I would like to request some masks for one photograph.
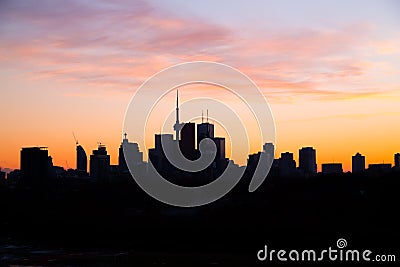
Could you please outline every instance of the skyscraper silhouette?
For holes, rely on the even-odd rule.
[[[280,157],[278,165],[279,171],[279,175],[282,176],[287,176],[294,175],[296,172],[296,163],[293,157],[293,153],[287,152],[283,153],[281,153],[281,157]]]
[[[173,135],[171,134],[156,134],[155,137],[155,147],[151,149],[149,149],[149,160],[156,170],[164,176],[170,172],[172,167],[165,155],[164,149],[172,149],[175,141],[173,139]]]
[[[185,123],[183,127],[180,132],[181,138],[179,142],[179,146],[182,153],[186,158],[190,160],[194,160],[196,156],[195,143],[195,125],[196,124],[188,122],[190,123]]]
[[[364,171],[365,171],[365,156],[364,156],[357,152],[353,157],[352,155],[352,173],[360,173]]]
[[[274,144],[269,142],[270,143],[265,143],[263,146],[263,151],[269,156],[269,160],[273,160],[274,158],[274,154],[275,150],[274,148]]]
[[[316,151],[314,148],[310,147],[304,147],[299,150],[299,169],[302,173],[304,175],[308,176],[312,176],[316,174],[317,172],[316,155]]]
[[[199,149],[199,143],[205,138],[214,138],[214,125],[210,123],[206,122],[197,125],[197,149]]]
[[[87,157],[86,153],[84,149],[79,143],[74,133],[75,132],[72,133],[76,144],[76,169],[78,176],[87,176]]]
[[[105,146],[101,144],[99,144],[97,150],[93,150],[92,156],[91,154],[90,157],[90,176],[98,181],[103,182],[108,181],[110,170],[110,155],[107,154],[107,151]]]
[[[81,145],[77,145],[76,148],[77,156],[76,161],[77,165],[76,168],[78,172],[86,173],[87,171],[87,157],[86,153],[84,149]]]
[[[149,160],[154,167],[161,175],[169,180],[173,179],[176,177],[190,177],[196,179],[202,176],[210,178],[214,178],[225,169],[229,161],[226,157],[225,146],[225,137],[214,137],[214,125],[208,122],[208,114],[206,123],[202,118],[202,123],[197,126],[197,141],[196,138],[196,124],[191,122],[181,123],[179,119],[179,95],[177,90],[176,103],[176,121],[174,125],[175,135],[175,141],[172,134],[155,134],[155,147],[149,150]],[[211,153],[215,144],[216,156],[210,165],[202,171],[194,173],[181,170],[171,163],[166,156],[165,151],[170,149],[171,153],[176,150],[177,147],[185,158],[189,160],[196,160],[200,156],[199,143],[206,138],[209,138],[204,147],[203,153]]]
[[[143,153],[139,151],[139,147],[137,143],[132,143],[127,139],[127,135],[125,132],[123,140],[119,148],[119,159],[118,157],[119,163],[118,165],[119,173],[124,174],[129,173],[129,171],[127,163],[125,159],[125,156],[124,151],[130,155],[131,155],[132,159],[132,165],[130,166],[137,165],[135,166],[140,165],[143,163]]]
[[[45,183],[49,177],[49,171],[50,167],[49,164],[49,160],[48,151],[46,147],[30,147],[26,148],[22,148],[20,158],[21,179],[24,184],[33,186],[37,186],[41,185]]]
[[[221,137],[215,137],[211,140],[213,140],[215,144],[217,149],[216,156],[216,160],[225,160],[226,155],[225,154],[225,138]]]

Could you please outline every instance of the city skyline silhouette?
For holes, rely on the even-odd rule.
[[[203,110],[200,124],[180,121],[179,96],[179,90],[176,90],[175,124],[171,128],[175,131],[175,135],[160,132],[155,134],[154,147],[148,149],[148,161],[152,161],[157,171],[165,176],[181,176],[172,165],[168,167],[170,163],[161,144],[164,137],[167,147],[177,142],[179,149],[184,157],[192,161],[200,158],[199,143],[206,137],[216,144],[216,155],[213,161],[216,169],[202,172],[203,179],[210,178],[214,179],[221,175],[230,160],[225,151],[225,138],[215,136],[214,130],[215,126],[210,120],[207,108],[205,122]],[[259,153],[268,153],[273,160],[272,169],[281,176],[312,176],[318,173],[329,174],[340,174],[345,172],[342,162],[322,162],[318,164],[316,149],[312,147],[302,147],[299,151],[298,161],[295,160],[293,152],[287,151],[276,156],[274,143],[264,143],[263,150],[248,155],[247,164],[240,166],[248,167]],[[118,174],[129,173],[122,146],[125,142],[129,147],[134,149],[128,153],[136,153],[136,166],[142,168],[149,163],[143,160],[143,153],[136,142],[129,142],[125,131],[119,150],[118,165],[111,165],[110,156],[107,152],[105,145],[99,142],[97,150],[93,150],[89,161],[85,150],[76,137],[74,133],[72,133],[76,146],[76,168],[66,168],[64,176],[70,170],[76,170],[75,176],[89,176],[95,179],[108,178],[112,166],[119,170]],[[351,172],[359,173],[369,169],[381,171],[400,168],[400,153],[394,153],[393,163],[384,162],[366,163],[365,156],[357,152],[352,158]],[[47,147],[26,147],[21,149],[20,170],[24,169],[23,165],[28,161],[23,159],[28,151],[36,152],[47,151]],[[47,153],[41,161],[38,153],[36,157],[32,152],[32,164],[39,165],[49,157],[53,169],[53,158]],[[35,171],[34,177],[47,175],[44,170],[47,166],[42,166],[40,171]],[[59,171],[63,170],[63,166],[54,166]],[[20,171],[16,169],[7,171],[13,173]]]
[[[75,150],[71,148],[71,132],[75,131],[80,142],[88,150],[95,149],[99,141],[108,146],[112,164],[116,165],[124,112],[131,96],[146,79],[161,70],[177,63],[198,60],[221,62],[237,68],[253,79],[269,102],[276,120],[277,140],[277,154],[291,150],[296,158],[300,146],[314,146],[318,151],[318,162],[342,161],[344,170],[351,170],[351,156],[360,150],[371,163],[392,162],[392,155],[398,151],[400,128],[395,122],[399,119],[399,58],[396,22],[397,4],[388,2],[362,4],[358,2],[296,5],[281,3],[258,3],[248,6],[238,3],[230,5],[230,9],[222,9],[223,3],[209,3],[224,10],[223,14],[215,16],[216,9],[209,10],[197,4],[178,4],[173,0],[171,4],[142,1],[131,3],[115,3],[111,6],[89,2],[82,6],[78,2],[69,8],[61,4],[42,3],[32,7],[30,3],[20,4],[9,2],[3,4],[1,22],[2,43],[0,48],[4,56],[1,61],[2,77],[1,97],[7,100],[0,110],[2,120],[0,166],[12,169],[19,168],[19,147],[45,145],[51,148],[56,165],[65,167],[75,161]],[[196,88],[216,98],[230,99],[212,87],[200,87]],[[181,89],[182,102],[189,100],[196,89],[191,90]],[[161,125],[157,122],[151,130],[150,140]],[[166,102],[171,103],[176,96],[172,94]],[[219,111],[210,109],[211,117]],[[262,148],[256,147],[250,152],[255,153]],[[97,21],[103,21],[109,28],[104,27]],[[280,17],[281,12],[291,14]],[[251,11],[251,16],[241,10]],[[108,12],[109,7],[117,12]]]

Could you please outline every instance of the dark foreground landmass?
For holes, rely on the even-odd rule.
[[[100,184],[81,181],[64,180],[36,189],[19,186],[1,186],[0,191],[0,266],[20,265],[25,266],[153,266],[202,266],[206,265],[239,266],[268,265],[257,260],[256,253],[266,245],[276,249],[319,249],[336,246],[337,239],[346,238],[349,248],[368,249],[389,254],[397,254],[400,260],[400,218],[399,214],[400,192],[400,172],[391,171],[384,173],[374,173],[331,175],[321,175],[309,178],[297,177],[268,177],[262,186],[252,194],[248,192],[249,176],[244,177],[233,190],[217,202],[197,208],[179,208],[163,204],[151,198],[138,187],[133,180],[129,179],[114,183]]]

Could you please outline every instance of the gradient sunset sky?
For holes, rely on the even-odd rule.
[[[298,151],[303,145],[316,147],[318,164],[326,162],[343,162],[345,170],[351,170],[351,156],[358,152],[366,155],[367,163],[393,163],[393,155],[400,150],[400,1],[170,1],[6,1],[0,1],[0,101],[1,128],[0,133],[0,166],[4,168],[19,168],[19,154],[22,146],[48,146],[55,165],[75,167],[75,142],[72,136],[72,130],[89,155],[99,141],[106,144],[113,164],[117,164],[124,113],[133,93],[147,78],[166,67],[188,61],[206,60],[227,64],[243,72],[256,82],[270,104],[276,122],[276,155],[286,151],[294,152],[297,161]],[[188,96],[182,93],[182,102]],[[172,109],[175,103],[171,96]]]

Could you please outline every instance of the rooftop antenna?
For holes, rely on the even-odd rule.
[[[78,145],[78,141],[74,133],[75,132],[72,132],[74,139],[76,143],[76,145]]]
[[[207,110],[207,124],[208,122],[208,108]]]
[[[125,131],[124,136],[124,140],[128,139],[127,138],[127,133]]]
[[[66,159],[66,164],[68,170],[69,168],[68,161]]]
[[[202,124],[203,122],[203,109],[202,111]]]

